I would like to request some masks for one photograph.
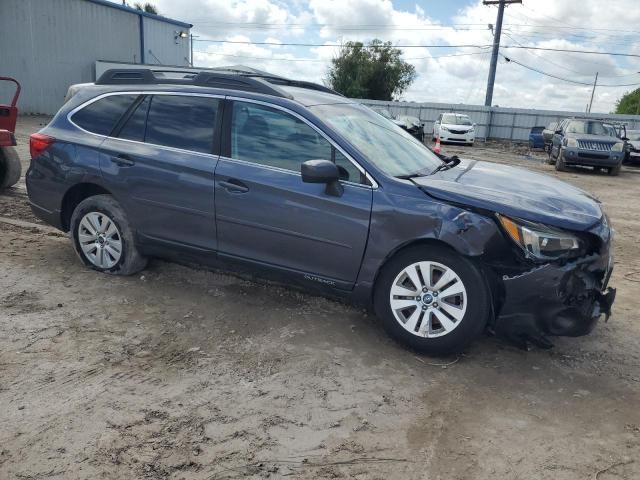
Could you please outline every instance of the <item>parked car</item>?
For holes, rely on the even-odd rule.
[[[631,163],[635,163],[640,162],[640,130],[628,130],[626,133],[628,139],[626,143],[628,148],[626,153],[625,160]]]
[[[386,109],[375,109],[375,111],[385,118],[391,121],[405,130],[422,142],[424,142],[424,124],[416,117],[404,115],[394,116]]]
[[[618,175],[624,158],[624,143],[609,131],[602,122],[597,120],[572,118],[562,121],[554,135],[549,158],[550,163],[555,163],[556,170],[564,171],[570,166],[588,166],[598,169],[605,169],[611,175]]]
[[[540,127],[532,127],[530,131],[528,144],[530,149],[536,149],[534,148],[544,149],[545,147],[544,138],[542,133],[545,127],[538,126]]]
[[[559,122],[552,122],[544,128],[542,133],[545,146],[548,152],[550,152],[552,143],[553,137],[555,133],[558,128]]]
[[[470,118],[466,115],[453,113],[441,113],[434,123],[432,137],[434,141],[438,136],[442,142],[452,142],[473,145],[475,140],[475,124],[471,122]]]
[[[609,315],[616,291],[607,287],[612,268],[611,228],[600,203],[588,194],[557,179],[505,165],[438,157],[405,131],[373,111],[322,86],[268,75],[206,71],[186,79],[172,80],[156,77],[151,69],[107,70],[96,83],[77,89],[46,127],[31,136],[31,163],[25,179],[33,212],[46,222],[69,234],[78,257],[87,267],[107,274],[130,275],[144,269],[150,256],[248,271],[372,307],[386,330],[397,340],[417,350],[437,354],[461,350],[488,326],[523,346],[529,341],[550,347],[547,335],[586,335],[602,313]]]
[[[396,117],[396,120],[401,123],[397,123],[410,134],[421,142],[424,142],[424,124],[416,117],[404,115],[400,115]]]

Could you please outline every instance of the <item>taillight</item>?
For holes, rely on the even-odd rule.
[[[39,133],[34,134],[30,135],[30,150],[31,158],[33,159],[37,157],[43,153],[47,148],[55,142],[55,138],[50,136]]]

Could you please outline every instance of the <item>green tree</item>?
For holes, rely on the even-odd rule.
[[[640,114],[640,88],[626,93],[616,102],[615,114]]]
[[[157,7],[152,4],[148,2],[143,4],[139,3],[135,3],[134,7],[139,10],[141,10],[147,13],[156,14],[157,16],[158,12],[158,11]]]
[[[392,47],[391,42],[383,42],[375,38],[366,46],[361,42],[348,42],[342,46],[338,55],[333,60],[328,72],[327,80],[331,88],[348,97],[381,100],[392,100],[402,94],[416,78],[415,67],[402,59],[402,50]]]

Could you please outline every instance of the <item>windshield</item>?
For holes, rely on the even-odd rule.
[[[605,127],[601,122],[593,121],[570,121],[565,132],[570,133],[585,134],[600,135],[609,135],[609,133]]]
[[[471,121],[467,115],[455,114],[444,114],[442,120],[442,124],[461,125],[472,125]]]
[[[419,172],[429,172],[442,163],[439,158],[420,142],[393,123],[368,108],[355,104],[346,104],[317,105],[309,107],[312,112],[338,132],[356,148],[365,155],[368,160],[383,172],[391,176],[405,176],[415,174]]]
[[[614,126],[610,125],[603,125],[604,128],[606,132],[606,134],[612,137],[617,137],[618,135],[616,130]]]

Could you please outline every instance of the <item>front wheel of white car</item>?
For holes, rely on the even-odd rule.
[[[376,283],[374,302],[377,315],[381,318],[385,330],[399,342],[423,353],[441,355],[461,351],[484,330],[489,314],[489,295],[481,273],[470,260],[444,247],[432,245],[407,248],[391,259],[383,269]]]

